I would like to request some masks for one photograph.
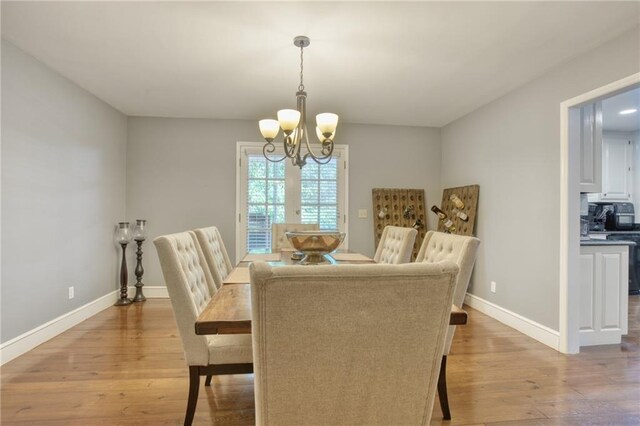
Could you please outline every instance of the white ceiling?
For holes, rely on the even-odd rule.
[[[606,99],[602,100],[603,126],[603,130],[616,131],[623,131],[630,132],[640,130],[640,87]],[[620,111],[631,109],[636,108],[637,112],[626,115],[620,115]]]
[[[310,114],[325,111],[337,112],[346,122],[428,126],[442,126],[501,96],[558,65],[638,25],[640,2],[440,2],[418,3],[380,2],[254,2],[2,2],[2,36],[127,115],[256,119],[275,115],[277,109],[294,106],[298,77],[299,52],[292,44],[293,37],[302,33],[311,37],[311,46],[305,50],[305,80]]]

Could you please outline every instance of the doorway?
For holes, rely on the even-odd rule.
[[[321,164],[311,161],[302,169],[285,160],[278,162],[267,161],[263,152],[263,143],[238,142],[236,156],[236,216],[238,220],[236,226],[236,259],[241,259],[248,253],[271,252],[271,230],[273,224],[284,223],[318,224],[321,230],[337,230],[347,233],[348,229],[347,213],[348,209],[348,145],[335,145],[332,157],[328,162]],[[341,245],[348,249],[348,238]],[[277,150],[274,155],[282,157],[283,153]]]
[[[561,199],[560,204],[560,262],[559,327],[559,351],[570,354],[579,352],[580,345],[579,338],[579,303],[573,302],[580,297],[579,284],[580,218],[580,180],[581,154],[579,144],[571,143],[570,132],[570,114],[572,109],[607,98],[630,89],[640,86],[640,72],[565,101],[560,104],[561,155],[560,186]]]

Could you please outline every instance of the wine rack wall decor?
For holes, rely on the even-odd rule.
[[[423,189],[398,189],[372,188],[373,212],[373,221],[375,241],[375,247],[377,248],[383,231],[386,226],[414,227],[418,232],[412,252],[412,261],[416,257],[426,233],[427,220],[426,215],[428,214],[425,208],[425,195]]]
[[[447,188],[443,190],[442,202],[440,208],[452,221],[455,228],[454,234],[471,236],[475,235],[475,226],[479,194],[479,185],[470,185],[461,187]],[[459,218],[457,214],[453,211],[456,207],[451,199],[451,195],[456,195],[465,206],[458,210],[467,215],[468,220],[464,221]],[[438,223],[438,231],[445,232],[444,222],[441,219]]]

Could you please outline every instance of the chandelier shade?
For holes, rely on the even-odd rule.
[[[279,132],[280,126],[277,120],[269,119],[264,119],[259,121],[259,125],[260,131],[263,137],[268,141],[273,141],[276,137]]]
[[[321,113],[316,116],[316,126],[317,146],[314,151],[309,141],[306,122],[306,93],[303,81],[303,49],[311,44],[309,38],[305,36],[296,36],[294,40],[294,45],[300,48],[300,82],[296,96],[297,100],[296,109],[282,109],[277,112],[277,120],[271,119],[259,120],[259,129],[266,142],[263,148],[263,154],[268,161],[279,162],[289,158],[292,164],[301,168],[307,163],[308,158],[320,164],[326,164],[331,158],[334,147],[334,139],[339,117],[333,113]],[[272,156],[276,151],[276,147],[273,142],[279,133],[281,128],[284,135],[283,147],[285,155],[279,158]],[[301,153],[304,144],[307,153]]]
[[[278,111],[277,115],[279,124],[283,131],[287,134],[291,133],[298,125],[300,121],[301,115],[300,111],[295,110],[291,109],[284,109]]]
[[[335,130],[337,126],[338,120],[338,115],[331,113],[323,113],[317,115],[316,118],[317,126],[322,134],[326,137],[332,134]]]

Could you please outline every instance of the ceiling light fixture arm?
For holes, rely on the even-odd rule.
[[[267,142],[263,147],[263,154],[268,161],[279,162],[290,157],[293,165],[302,168],[310,158],[319,164],[327,164],[331,159],[334,148],[333,140],[339,116],[329,113],[318,114],[316,118],[317,123],[316,132],[321,148],[319,155],[314,152],[309,141],[306,119],[306,94],[303,77],[304,67],[304,47],[309,46],[310,42],[309,38],[305,36],[299,36],[294,39],[294,45],[300,48],[300,82],[296,96],[296,110],[278,110],[278,120],[261,120],[259,124],[261,133]],[[281,128],[284,134],[284,140],[283,144],[284,154],[282,158],[272,158],[271,155],[277,151],[273,141],[276,137]],[[301,152],[303,138],[307,152],[303,156]]]
[[[263,155],[267,160],[271,162],[276,163],[280,162],[284,160],[289,157],[285,154],[282,158],[274,159],[272,156],[276,149],[276,148],[272,141],[267,141],[263,147]]]
[[[294,165],[302,168],[307,163],[307,159],[310,158],[319,164],[325,164],[330,160],[333,149],[333,144],[331,144],[331,150],[327,153],[325,150],[325,143],[323,142],[321,155],[316,155],[313,151],[309,142],[308,132],[306,122],[306,92],[302,91],[298,91],[296,94],[297,98],[297,108],[301,115],[297,130],[295,133],[297,137],[296,145],[297,149],[295,159],[292,159]],[[308,152],[303,156],[300,155],[300,151],[302,146],[303,139]]]

